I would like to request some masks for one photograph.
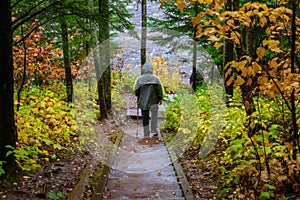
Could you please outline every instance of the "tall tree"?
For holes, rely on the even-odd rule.
[[[111,80],[110,57],[110,53],[109,30],[109,8],[110,10],[109,1],[107,0],[99,0],[99,35],[100,58],[100,68],[104,70],[103,75],[101,75],[98,85],[98,91],[100,106],[100,119],[104,119],[107,118],[107,114],[111,108]]]
[[[229,29],[225,34],[224,44],[223,49],[223,69],[224,75],[227,74],[228,74],[225,78],[224,76],[225,83],[233,75],[230,63],[234,60],[234,46],[233,41],[229,39],[230,37],[231,32]],[[226,94],[229,96],[233,96],[233,83],[230,84],[225,86]],[[228,0],[225,4],[225,11],[232,11],[232,0]],[[230,71],[230,74],[227,73]]]
[[[15,168],[15,163],[13,155],[6,156],[8,149],[5,147],[8,145],[15,148],[16,142],[16,132],[14,122],[14,111],[13,96],[14,92],[13,83],[13,71],[12,48],[12,34],[11,11],[11,0],[2,0],[0,3],[0,61],[0,160],[5,161],[4,165],[4,169],[7,171],[8,175],[14,174]]]
[[[141,38],[141,67],[146,61],[146,52],[147,30],[147,0],[142,0],[142,17],[141,22],[142,20]]]
[[[295,57],[296,53],[295,54],[296,44],[296,20],[297,0],[291,0],[292,7],[291,32],[292,37],[291,44],[291,53],[290,51],[291,57],[291,73],[296,73],[295,61]],[[293,137],[295,146],[298,146],[298,152],[300,152],[300,146],[298,129],[297,122],[297,113],[295,95],[295,89],[293,89],[291,95],[291,104],[292,124],[292,128],[293,132],[292,137]],[[297,155],[296,150],[297,149],[294,149],[293,155],[295,160]],[[300,70],[300,66],[298,66],[299,68]],[[299,71],[298,74],[300,73]]]
[[[193,91],[196,91],[196,87],[197,73],[196,74],[197,68],[196,70],[197,64],[197,47],[196,36],[197,26],[195,26],[193,33],[194,40],[193,43],[193,60],[192,77],[193,75],[192,79],[195,81],[192,81],[192,85]],[[195,2],[194,7],[195,13],[198,13],[199,11],[198,12],[199,4],[197,0],[196,3]]]
[[[63,54],[65,73],[65,81],[67,92],[67,100],[68,102],[72,102],[73,91],[72,74],[71,69],[70,54],[69,41],[68,26],[66,21],[66,17],[63,16],[61,19],[61,30],[62,44]]]

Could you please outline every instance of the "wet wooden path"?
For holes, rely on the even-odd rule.
[[[123,137],[120,143],[119,148],[110,172],[102,197],[103,200],[109,199],[128,200],[134,199],[145,200],[159,199],[164,200],[177,200],[192,199],[192,196],[187,197],[183,189],[184,180],[182,173],[179,175],[175,168],[168,151],[162,139],[161,135],[147,139],[143,138],[143,128],[140,120],[138,128],[137,127],[136,120],[129,120],[125,128]]]

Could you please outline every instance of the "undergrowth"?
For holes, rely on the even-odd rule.
[[[15,119],[18,136],[18,140],[16,148],[8,147],[10,150],[8,154],[14,153],[18,165],[22,170],[31,171],[36,171],[41,169],[43,164],[63,156],[65,151],[71,151],[72,147],[76,144],[77,138],[75,125],[73,115],[71,109],[71,104],[65,102],[66,96],[65,87],[61,84],[55,84],[43,87],[33,86],[23,91],[20,104],[20,110],[15,112]]]
[[[286,108],[279,98],[272,100],[262,97],[257,97],[255,104],[256,108],[250,117],[246,115],[239,90],[236,90],[234,96],[230,101],[230,104],[227,109],[225,118],[226,124],[223,128],[214,149],[210,153],[210,166],[214,171],[214,175],[218,180],[218,187],[219,189],[215,195],[216,198],[242,199],[299,199],[300,185],[300,154],[293,155],[294,148],[298,152],[297,147],[292,143],[289,125],[291,120],[288,112]],[[197,130],[189,149],[185,153],[191,159],[196,160],[200,160],[201,149],[205,144],[204,142],[209,132],[210,121],[215,117],[212,114],[212,106],[208,89],[200,88],[196,94],[199,108],[197,109],[199,113],[198,126]],[[170,143],[179,134],[183,134],[179,131],[182,120],[182,110],[181,99],[176,98],[170,101],[166,111],[166,115],[167,119],[164,125],[163,130]],[[255,132],[249,131],[255,128]],[[204,167],[199,164],[199,168]]]

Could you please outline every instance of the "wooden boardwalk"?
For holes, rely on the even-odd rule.
[[[124,135],[120,144],[118,152],[110,172],[108,180],[103,193],[102,199],[116,199],[125,200],[133,199],[148,200],[152,199],[173,200],[182,200],[186,199],[182,190],[181,183],[176,173],[167,150],[160,136],[147,139],[143,139],[143,134],[142,127],[141,124],[138,128],[138,138],[136,138],[136,127],[128,128],[124,131]]]

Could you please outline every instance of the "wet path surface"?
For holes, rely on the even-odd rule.
[[[143,128],[140,120],[136,120],[128,119],[125,123],[124,135],[120,143],[119,148],[110,171],[109,177],[104,191],[102,199],[120,199],[118,200],[135,199],[147,200],[154,199],[170,199],[174,200],[179,199],[185,199],[184,195],[181,188],[181,184],[176,173],[167,149],[160,134],[158,136],[147,138],[143,138]],[[160,113],[159,118],[160,123],[163,123],[164,119],[162,114],[164,109],[161,105],[159,109]],[[127,108],[133,108],[128,103]]]
[[[125,130],[125,134],[120,144],[120,149],[110,172],[108,181],[103,195],[103,199],[178,199],[184,199],[178,179],[169,157],[168,152],[160,138],[156,137],[147,140],[135,137],[136,132],[129,129],[130,130]],[[139,135],[142,134],[140,130]]]

